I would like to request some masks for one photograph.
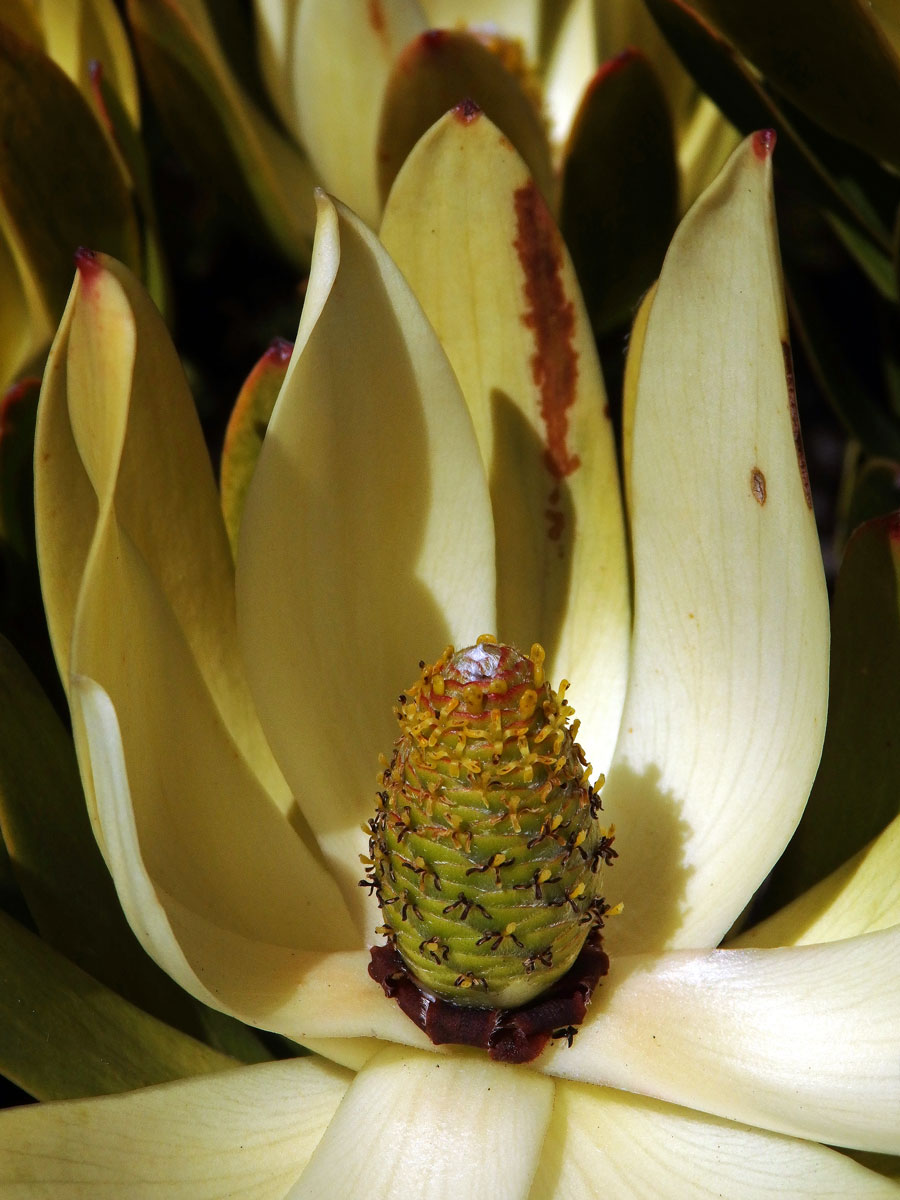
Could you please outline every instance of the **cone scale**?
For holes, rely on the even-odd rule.
[[[434,1040],[486,1045],[494,1057],[523,1061],[534,1056],[515,1031],[545,1043],[554,1024],[577,1025],[598,976],[606,971],[599,933],[608,907],[600,894],[601,868],[615,856],[610,834],[599,825],[600,799],[589,778],[590,766],[576,740],[578,724],[565,700],[565,680],[556,693],[544,677],[544,650],[535,644],[528,655],[485,636],[475,645],[454,653],[450,646],[433,666],[421,663],[419,680],[400,696],[395,710],[401,730],[390,761],[383,764],[375,816],[370,821],[365,885],[373,890],[382,909],[387,946],[374,949],[372,974]],[[537,1009],[548,1010],[536,1022],[547,1029],[532,1029]],[[568,1004],[574,989],[579,1003]]]

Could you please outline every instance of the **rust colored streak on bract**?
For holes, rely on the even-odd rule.
[[[562,480],[580,467],[580,457],[570,454],[566,444],[569,408],[574,404],[578,367],[578,356],[573,345],[575,322],[573,302],[565,295],[561,277],[562,246],[549,211],[535,184],[530,181],[514,193],[518,235],[514,243],[525,277],[524,290],[528,308],[521,318],[534,335],[535,352],[531,359],[532,376],[541,396],[541,415],[545,428],[545,465],[555,479]]]
[[[882,519],[885,521],[889,540],[893,543],[900,543],[900,512],[895,512]]]
[[[752,136],[752,145],[753,151],[758,160],[764,162],[772,156],[776,142],[776,133],[774,129],[766,129],[755,132]]]
[[[784,340],[782,346],[790,412],[794,443],[807,507],[812,510],[812,501],[808,470],[804,450],[797,406],[796,389],[790,345]]]
[[[564,527],[564,514],[558,509],[549,506],[545,511],[548,522],[548,536],[551,541],[558,541],[561,539]]]
[[[454,107],[452,111],[455,119],[462,124],[466,125],[470,124],[476,120],[481,116],[482,110],[475,101],[470,98],[466,98]]]

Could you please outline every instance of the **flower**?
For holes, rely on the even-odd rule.
[[[418,301],[378,240],[346,209],[322,196],[313,268],[295,349],[247,498],[235,575],[208,461],[172,346],[140,287],[114,262],[85,255],[48,367],[39,416],[37,506],[43,587],[94,827],[130,923],[154,958],[196,997],[359,1070],[353,1079],[318,1059],[263,1065],[118,1097],[24,1109],[3,1118],[0,1165],[9,1178],[89,1194],[105,1181],[134,1196],[162,1184],[165,1194],[555,1196],[597,1191],[748,1195],[894,1195],[893,1183],[820,1143],[897,1153],[898,898],[878,914],[844,897],[878,888],[877,860],[900,836],[893,827],[853,866],[756,934],[754,948],[716,949],[784,846],[802,810],[820,753],[825,713],[828,611],[795,414],[769,189],[771,138],[749,138],[682,225],[633,333],[626,390],[626,467],[636,603],[633,622],[613,444],[591,340],[564,249],[522,163],[486,119],[466,108],[446,116],[420,143],[394,188],[381,236],[417,291]],[[494,1064],[477,1052],[434,1048],[366,975],[374,914],[357,882],[378,750],[390,744],[390,703],[419,655],[491,627],[512,640],[541,635],[556,678],[564,668],[594,764],[610,763],[603,804],[617,828],[616,894],[626,909],[608,930],[612,967],[572,1048],[558,1043],[527,1069]],[[817,944],[791,946],[813,922]]]

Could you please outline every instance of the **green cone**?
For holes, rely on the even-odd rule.
[[[579,723],[567,724],[574,711],[565,702],[565,682],[556,694],[543,679],[543,648],[533,645],[529,656],[486,637],[456,654],[450,646],[433,666],[422,664],[420,678],[401,698],[395,711],[402,730],[384,774],[375,817],[370,822],[369,882],[378,896],[385,922],[379,931],[386,934],[420,984],[436,996],[460,1004],[489,1008],[516,1008],[540,994],[571,967],[592,927],[601,923],[605,907],[599,894],[600,866],[614,856],[609,835],[598,823],[599,798],[589,783],[590,766],[575,739]]]

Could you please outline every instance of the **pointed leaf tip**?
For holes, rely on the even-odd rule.
[[[451,30],[441,28],[425,30],[420,36],[418,43],[432,53],[438,53],[444,50],[451,40]]]
[[[752,136],[752,145],[755,156],[763,163],[772,156],[775,146],[777,138],[776,131],[771,128],[756,131]]]
[[[602,63],[595,74],[593,82],[597,82],[608,77],[634,61],[646,57],[637,47],[629,46]]]
[[[452,111],[455,118],[462,124],[466,125],[471,123],[482,115],[482,110],[478,104],[470,98],[466,98],[454,107]]]
[[[73,255],[76,268],[83,278],[87,278],[93,276],[100,268],[100,263],[96,252],[84,246],[79,246]]]
[[[291,340],[281,337],[277,337],[272,340],[264,354],[264,359],[269,363],[273,365],[286,364],[289,360],[293,351],[294,344]]]

